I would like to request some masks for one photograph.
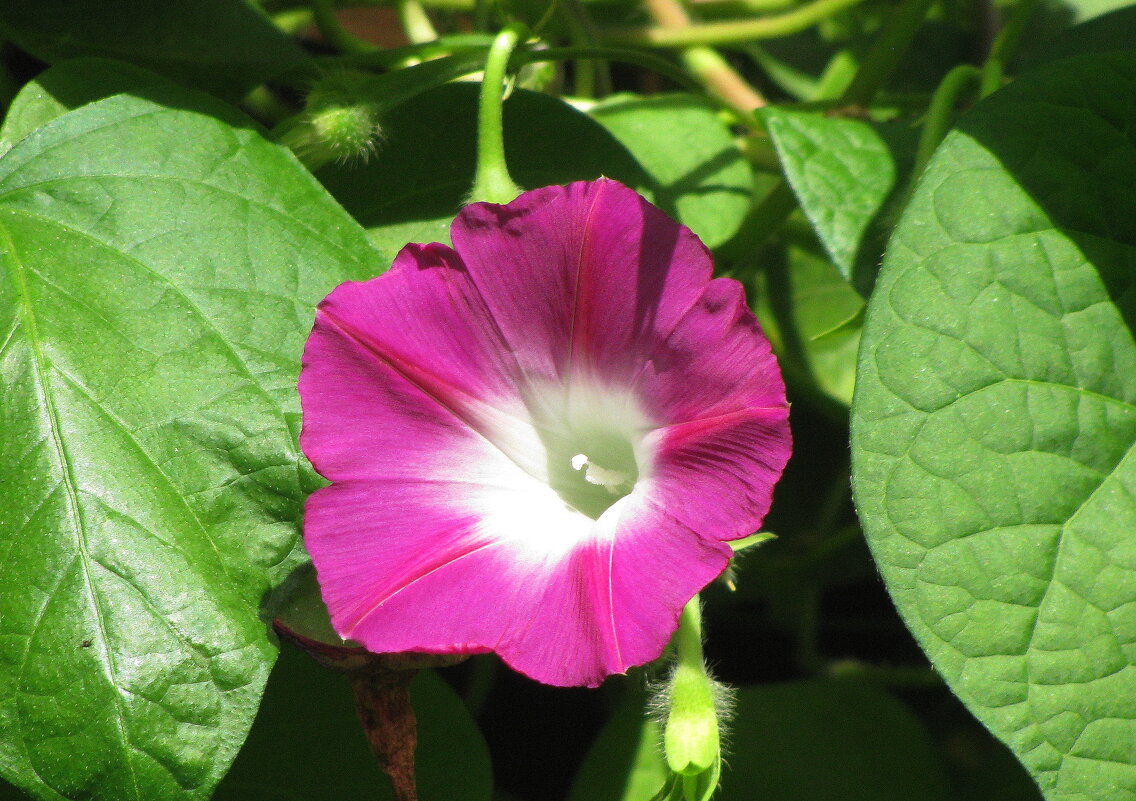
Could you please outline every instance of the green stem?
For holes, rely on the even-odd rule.
[[[297,36],[309,27],[314,21],[312,9],[300,7],[281,11],[271,15],[272,23],[288,36]]]
[[[360,69],[389,70],[398,68],[411,59],[417,59],[424,62],[440,56],[477,54],[483,60],[495,37],[485,34],[473,33],[448,36],[438,41],[387,49],[376,49],[363,53],[351,53],[342,55],[318,57],[312,60],[317,74],[343,67]]]
[[[486,62],[479,100],[477,167],[470,202],[483,201],[504,204],[514,199],[522,192],[509,175],[505,156],[503,128],[504,87],[508,64],[515,49],[528,35],[527,26],[515,22],[501,30],[490,48]]]
[[[843,49],[834,54],[826,66],[817,83],[816,91],[812,94],[812,100],[821,99],[838,98],[846,91],[854,79],[859,67],[859,61],[855,54],[850,49]]]
[[[888,22],[862,61],[855,77],[841,97],[846,105],[865,107],[869,106],[877,93],[891,76],[902,57],[906,52],[934,0],[905,0],[890,17]]]
[[[828,676],[874,682],[889,687],[903,689],[917,689],[942,687],[943,679],[930,667],[913,666],[907,667],[870,664],[851,659],[834,661],[826,666],[825,672]]]
[[[697,44],[681,48],[679,55],[688,71],[700,81],[712,96],[746,116],[756,109],[766,105],[765,99],[714,49],[704,44]],[[645,0],[645,7],[652,19],[660,29],[677,32],[689,30],[694,26],[691,18],[683,4],[678,0]]]
[[[785,36],[806,30],[826,18],[858,4],[864,0],[816,0],[793,11],[753,20],[741,20],[726,22],[698,24],[683,28],[649,27],[607,31],[604,38],[614,43],[663,47],[682,47],[700,45],[726,45]]]
[[[700,16],[726,16],[733,17],[756,13],[766,13],[778,11],[783,11],[796,5],[796,0],[699,0],[697,5]]]
[[[674,638],[676,649],[676,658],[678,666],[693,669],[700,673],[704,672],[704,665],[701,606],[700,597],[696,595],[682,610],[679,627]]]
[[[955,66],[943,79],[932,96],[925,121],[922,129],[912,172],[912,182],[918,180],[934,152],[950,127],[956,106],[960,97],[979,81],[980,73],[976,67],[964,64]]]
[[[956,65],[941,81],[932,96],[920,136],[913,167],[905,187],[888,202],[882,217],[894,224],[910,201],[916,186],[933,154],[951,126],[955,109],[960,97],[980,82],[980,71],[974,65]]]
[[[345,29],[339,21],[335,14],[332,0],[310,0],[314,20],[321,34],[328,43],[337,49],[345,53],[364,53],[377,49],[373,45],[356,37]]]
[[[481,34],[471,34],[423,44],[385,50],[377,50],[364,54],[324,57],[317,60],[321,71],[348,68],[385,70],[393,68],[409,59],[418,59],[424,62],[443,56],[459,56],[479,59],[478,66],[470,72],[480,70],[493,39]],[[699,91],[701,86],[671,61],[646,51],[602,45],[582,45],[541,49],[533,45],[521,45],[514,52],[511,62],[512,66],[539,62],[575,59],[598,59],[624,62],[651,70],[690,90]],[[310,83],[310,75],[304,75],[305,82]]]
[[[589,18],[578,2],[569,1],[557,4],[557,10],[564,25],[573,48],[584,48],[596,46],[595,32]],[[596,97],[599,86],[599,65],[587,58],[576,58],[573,70],[573,93],[580,98],[591,99]]]
[[[681,776],[696,778],[720,764],[720,735],[715,686],[706,670],[702,652],[702,633],[700,599],[696,595],[683,609],[678,630],[675,635],[676,661],[668,692],[669,707],[663,737],[664,750],[668,766],[672,772]],[[683,778],[689,790],[700,782],[692,783]],[[685,798],[695,798],[687,792]]]
[[[426,12],[420,0],[398,0],[397,9],[400,21],[409,42],[413,44],[422,44],[438,40],[438,34]]]
[[[423,6],[449,11],[462,11],[469,12],[474,10],[475,0],[422,0]],[[353,0],[352,5],[357,6],[382,7],[388,7],[396,4],[397,0]]]
[[[757,109],[767,105],[765,98],[747,81],[714,49],[708,46],[695,46],[681,50],[680,57],[688,70],[698,78],[715,98],[747,116]]]
[[[1003,82],[1005,66],[1019,44],[1024,29],[1038,4],[1038,0],[1018,0],[1014,7],[1008,20],[999,32],[983,65],[979,93],[979,97],[983,98],[1000,88]]]
[[[331,71],[317,81],[304,112],[279,122],[272,130],[273,140],[293,150],[309,170],[314,171],[330,161],[367,153],[365,145],[361,151],[342,151],[333,145],[345,141],[340,134],[329,137],[328,114],[333,115],[354,108],[364,113],[363,119],[370,118],[371,125],[380,124],[384,113],[418,95],[454,80],[479,71],[484,67],[485,55],[476,51],[433,59],[378,75]],[[321,88],[330,90],[322,95],[329,103],[312,103]]]

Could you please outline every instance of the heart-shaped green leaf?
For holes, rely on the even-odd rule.
[[[975,108],[940,146],[896,232],[867,314],[853,406],[854,488],[866,533],[897,606],[933,662],[970,709],[1020,757],[1052,801],[1136,799],[1136,341],[1136,72],[1136,50],[1066,59],[1030,73]]]
[[[313,307],[338,281],[375,275],[384,265],[357,226],[287,152],[265,141],[251,123],[219,104],[186,92],[149,89],[150,98],[121,95],[81,107],[24,138],[0,160],[0,542],[6,582],[0,597],[0,773],[39,799],[205,799],[232,759],[252,720],[275,650],[258,615],[271,587],[304,558],[296,537],[302,499],[315,480],[295,445],[299,414],[294,382]]]
[[[871,124],[860,120],[833,118],[796,111],[770,108],[763,111],[762,117],[775,146],[786,176],[800,204],[833,262],[845,280],[851,280],[872,221],[881,210],[895,183],[895,160],[885,141]]]

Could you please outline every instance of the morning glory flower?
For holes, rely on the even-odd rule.
[[[329,484],[307,500],[304,534],[336,631],[375,652],[496,653],[514,669],[547,684],[596,686],[606,677],[660,656],[687,602],[727,567],[731,541],[752,534],[760,524],[791,449],[784,386],[774,357],[735,280],[711,277],[711,255],[693,234],[618,182],[602,180],[528,191],[507,205],[475,203],[461,211],[450,229],[454,246],[408,244],[383,276],[337,287],[320,305],[301,368],[302,449]]]

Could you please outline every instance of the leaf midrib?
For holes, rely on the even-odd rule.
[[[112,245],[87,232],[67,225],[55,219],[36,214],[25,209],[8,207],[3,210],[9,213],[28,217],[59,228],[64,231],[108,250],[154,278],[166,287],[185,303],[199,321],[212,333],[214,341],[219,343],[248,382],[255,387],[279,419],[281,427],[290,434],[284,441],[287,452],[298,473],[301,462],[284,410],[266,387],[262,384],[236,348],[215,325],[211,319],[191,297],[169,278],[141,260],[116,248]],[[213,542],[207,531],[203,529],[205,535]],[[41,276],[41,280],[48,281]]]
[[[81,507],[78,501],[77,483],[62,435],[62,425],[53,392],[47,379],[48,360],[41,347],[36,318],[32,306],[24,266],[18,255],[13,237],[7,227],[0,223],[0,241],[9,255],[4,261],[9,267],[18,295],[19,315],[26,330],[28,343],[33,356],[35,376],[41,394],[60,475],[60,483],[64,486],[71,526],[76,539],[77,551],[82,568],[85,587],[99,631],[98,647],[107,680],[112,688],[111,694],[116,712],[114,719],[135,799],[142,799],[124,724],[125,714],[121,698],[118,693],[117,669],[109,648],[103,611],[94,588],[88,554],[89,548]],[[32,633],[38,630],[49,604],[45,603],[36,618]],[[20,662],[19,675],[23,677],[30,647],[29,643]]]

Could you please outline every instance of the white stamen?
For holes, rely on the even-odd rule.
[[[630,476],[623,472],[605,468],[590,462],[586,454],[581,453],[574,456],[570,462],[576,471],[584,470],[584,477],[587,482],[594,485],[604,487],[611,495],[620,495],[624,494],[620,489],[632,483]]]

